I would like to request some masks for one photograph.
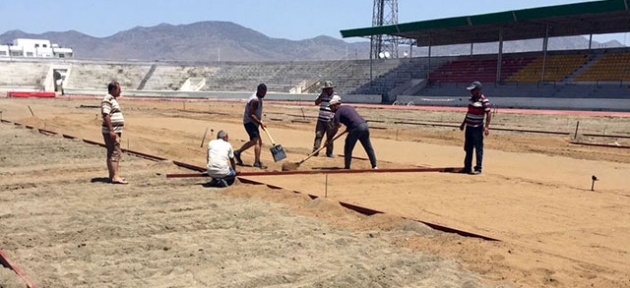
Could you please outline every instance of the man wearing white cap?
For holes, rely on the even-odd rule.
[[[312,151],[314,152],[320,148],[324,133],[328,140],[332,139],[334,127],[332,121],[334,114],[329,106],[329,102],[335,94],[334,93],[334,87],[332,81],[325,81],[321,93],[315,101],[315,105],[319,105],[319,113],[316,128],[316,134]],[[327,141],[326,156],[332,158],[334,157],[333,150],[333,141]],[[314,156],[318,156],[317,152]]]
[[[464,169],[460,172],[477,175],[482,173],[483,146],[484,135],[489,136],[489,129],[491,118],[491,105],[488,99],[482,93],[482,84],[478,81],[474,81],[467,89],[471,94],[468,106],[468,111],[465,118],[460,127],[460,131],[466,129],[464,149],[466,153],[464,164]],[[473,150],[476,152],[476,165],[473,170],[472,164]],[[485,117],[485,126],[484,124]]]
[[[212,182],[213,186],[226,187],[234,183],[234,178],[236,174],[235,167],[234,151],[232,146],[228,141],[228,134],[222,130],[217,133],[217,139],[209,141],[207,151],[207,173],[213,180]]]
[[[329,106],[335,114],[333,119],[334,129],[331,137],[334,137],[343,123],[346,127],[348,132],[345,142],[344,151],[344,156],[345,164],[344,169],[350,169],[352,157],[352,153],[357,141],[360,141],[365,150],[373,169],[378,169],[376,157],[371,143],[369,129],[366,120],[360,116],[353,106],[341,105],[341,99],[338,95],[334,95],[330,101]]]

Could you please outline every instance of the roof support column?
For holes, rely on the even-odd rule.
[[[471,43],[470,46],[470,56],[474,55],[473,54],[474,48],[474,43]]]
[[[545,32],[545,36],[543,40],[543,59],[541,75],[541,82],[544,82],[545,78],[546,62],[548,46],[549,30],[549,25],[547,24]]]
[[[373,59],[373,45],[370,45],[370,56],[369,60],[370,68],[370,86],[372,85],[373,75],[372,77],[373,69],[372,65]],[[373,41],[374,35],[371,35],[371,41]]]
[[[431,44],[431,37],[429,34],[429,39],[428,56],[428,65],[427,74],[426,79],[427,77],[427,82],[430,78],[431,66],[431,52],[432,48]]]
[[[497,62],[497,68],[496,83],[501,82],[501,76],[502,62],[503,42],[503,28],[500,28],[499,31],[499,48]]]
[[[589,41],[588,50],[590,51],[592,47],[592,42],[593,36],[592,32],[589,37]]]

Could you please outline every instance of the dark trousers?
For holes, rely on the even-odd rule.
[[[373,168],[377,166],[376,157],[370,139],[370,135],[367,123],[363,123],[348,132],[348,136],[346,137],[344,151],[345,169],[350,169],[350,166],[352,158],[352,153],[357,141],[360,141],[368,157]]]
[[[483,132],[484,128],[483,126],[475,127],[471,127],[467,126],[465,133],[465,140],[464,149],[466,153],[464,164],[464,170],[468,171],[472,171],[471,167],[472,167],[473,150],[475,150],[476,158],[476,165],[474,168],[475,171],[482,171],[483,149]]]
[[[334,126],[332,121],[326,121],[318,120],[316,126],[316,135],[314,140],[313,149],[312,151],[314,152],[320,148],[322,140],[324,135],[326,135],[326,139],[329,143],[326,147],[326,155],[333,155],[333,142],[329,140],[333,139],[332,138],[332,134]]]

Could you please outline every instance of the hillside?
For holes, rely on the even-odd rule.
[[[207,61],[288,61],[311,60],[333,60],[347,57],[351,59],[364,59],[369,57],[369,42],[350,43],[327,36],[323,36],[297,41],[269,37],[257,31],[231,22],[207,21],[183,25],[162,24],[151,27],[136,27],[107,37],[97,38],[77,31],[55,32],[48,32],[41,34],[31,34],[16,29],[0,35],[0,42],[8,43],[17,38],[33,38],[48,39],[65,47],[74,48],[76,58],[85,59],[131,59],[154,60]],[[579,36],[550,40],[550,49],[585,49],[589,43],[586,38]],[[504,47],[506,52],[541,50],[541,40],[528,40],[526,41],[517,41]],[[436,55],[466,54],[470,51],[470,45],[456,45],[454,46],[437,47],[431,51]],[[475,53],[497,53],[497,44],[481,44],[476,46]],[[594,43],[593,47],[620,47],[621,43],[613,41],[608,43]],[[414,48],[413,56],[426,55],[426,49]],[[408,50],[409,46],[403,45],[401,51]]]

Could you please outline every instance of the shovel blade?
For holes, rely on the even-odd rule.
[[[272,156],[275,162],[281,161],[282,160],[286,158],[286,154],[282,146],[280,145],[275,145],[270,148],[270,149]]]

